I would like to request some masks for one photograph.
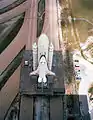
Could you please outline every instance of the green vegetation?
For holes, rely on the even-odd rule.
[[[73,75],[74,77],[73,72],[73,58],[71,57],[73,57],[70,50],[66,50],[66,57],[64,61],[64,67],[66,79],[66,81],[69,85],[73,80],[74,83],[74,80]]]
[[[9,25],[8,29],[4,30],[5,31],[1,33],[0,36],[0,55],[4,49],[12,42],[19,31],[23,23],[24,18],[23,15],[24,17],[24,13],[17,21],[10,25]],[[12,22],[12,21],[11,20],[11,22]],[[0,25],[0,27],[1,27],[1,26]]]
[[[88,91],[89,93],[93,94],[93,83],[92,83]]]
[[[1,74],[0,77],[0,89],[2,89],[2,88],[10,77],[18,67],[20,64],[21,63],[23,54],[25,47],[18,53],[18,54],[14,59],[7,67]]]
[[[0,14],[4,14],[3,13],[8,11],[16,7],[26,1],[27,0],[18,0],[13,3],[1,9],[0,10]]]
[[[38,4],[38,9],[37,18],[38,16],[37,23],[37,37],[39,37],[42,31],[43,26],[44,22],[45,15],[44,10],[45,12],[45,0],[40,0]]]
[[[6,27],[6,25],[4,24],[0,24],[0,35],[1,33]]]
[[[93,94],[93,87],[91,87],[88,92]]]
[[[93,0],[78,0],[80,1],[82,6],[86,8],[91,10],[92,8],[93,10]]]
[[[20,97],[19,93],[17,93],[17,94],[9,107],[9,108],[6,113],[5,118],[5,120],[13,120],[14,116],[14,112],[18,118],[19,113],[19,109]]]
[[[37,27],[37,37],[39,37],[41,33],[43,28],[44,20],[45,15],[44,14],[42,20],[38,18]]]
[[[38,4],[38,11],[41,15],[44,11],[45,9],[45,0],[40,0]]]
[[[74,17],[79,18],[83,18],[87,19],[92,22],[93,22],[93,6],[92,8],[93,4],[93,0],[71,0],[72,2],[72,10],[73,14],[72,12],[73,16]],[[88,30],[92,28],[93,26],[90,24],[84,21],[75,21],[75,26],[77,29],[79,34],[80,40],[80,42],[85,42],[87,38],[89,35]]]
[[[93,9],[91,10],[91,9],[88,9],[86,7],[83,6],[86,4],[87,7],[89,6],[89,8],[91,7],[88,4],[86,4],[86,1],[89,3],[90,3],[90,1],[93,1],[93,0],[72,0],[72,10],[73,10],[73,15],[77,17],[83,17],[87,19],[92,20],[93,19],[93,14],[92,13],[93,13]],[[83,3],[83,4],[82,4]],[[93,4],[92,4],[93,5]],[[93,7],[92,7],[93,8]]]

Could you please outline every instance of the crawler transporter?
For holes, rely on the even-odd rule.
[[[63,66],[62,61],[62,55],[61,51],[55,51],[53,45],[45,34],[43,34],[39,37],[38,42],[39,43],[34,43],[32,47],[32,50],[29,50],[25,51],[23,58],[21,73],[20,91],[21,97],[20,111],[20,115],[19,116],[20,120],[63,120],[64,113],[63,112],[64,106],[62,100],[63,102],[63,96],[65,92],[64,85],[64,75],[62,71]]]

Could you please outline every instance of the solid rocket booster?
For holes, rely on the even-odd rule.
[[[52,42],[51,42],[49,46],[49,50],[48,63],[48,67],[50,71],[52,67],[52,65],[53,53],[54,48]]]
[[[37,68],[37,64],[38,60],[37,62],[38,57],[37,52],[37,46],[36,42],[35,42],[32,47],[33,53],[33,70],[36,70]]]

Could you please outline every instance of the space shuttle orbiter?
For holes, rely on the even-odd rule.
[[[51,42],[49,45],[49,40],[47,36],[45,34],[41,34],[41,35],[38,40],[38,47],[36,43],[33,44],[33,69],[34,71],[29,74],[31,75],[29,76],[38,74],[39,76],[38,81],[39,83],[44,82],[44,83],[48,81],[47,80],[46,75],[54,75],[56,74],[51,71],[52,64],[53,54],[53,48],[54,50],[53,45]]]

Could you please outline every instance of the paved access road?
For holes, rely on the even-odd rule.
[[[48,36],[50,41],[53,43],[54,47],[55,50],[59,50],[60,49],[59,46],[59,41],[58,26],[58,17],[57,13],[58,15],[57,10],[57,5],[56,0],[47,0],[45,1],[46,3],[45,15],[45,19],[44,26],[42,32],[47,34],[47,36]]]

